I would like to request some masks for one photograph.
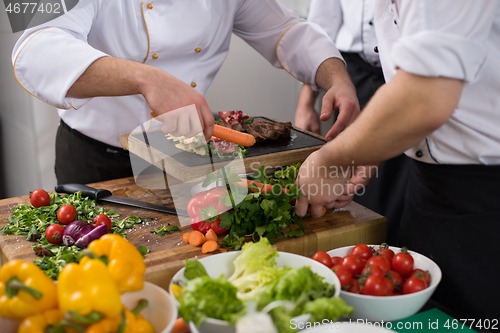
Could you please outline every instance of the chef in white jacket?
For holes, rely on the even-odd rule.
[[[56,174],[59,183],[72,182],[86,183],[132,175],[128,153],[120,148],[120,135],[130,131],[149,120],[152,111],[156,116],[192,104],[196,105],[205,136],[210,137],[213,130],[213,116],[203,96],[226,57],[232,32],[241,37],[276,67],[283,68],[294,77],[313,86],[317,85],[330,92],[331,111],[339,108],[355,117],[359,112],[355,91],[346,71],[342,57],[322,29],[299,18],[276,0],[248,1],[191,0],[187,1],[81,0],[75,8],[59,18],[25,32],[14,47],[13,54],[14,74],[20,85],[31,94],[58,108],[61,119],[56,141]]]
[[[387,83],[378,90],[355,122],[318,151],[310,155],[301,167],[298,182],[305,196],[297,200],[296,211],[300,215],[306,214],[309,204],[312,216],[321,215],[322,207],[343,207],[352,199],[352,187],[367,180],[367,174],[362,166],[381,162],[405,151],[412,161],[402,221],[401,244],[434,260],[441,268],[443,277],[433,297],[439,302],[463,319],[476,319],[475,324],[498,323],[500,311],[500,289],[495,284],[500,272],[498,264],[498,238],[500,234],[500,212],[498,203],[500,183],[500,3],[496,0],[376,0],[375,24],[381,61]],[[318,176],[317,169],[344,170],[353,166],[360,166],[351,178],[331,172]],[[472,326],[482,331],[486,326]]]

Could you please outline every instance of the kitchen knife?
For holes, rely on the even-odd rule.
[[[103,201],[120,204],[136,207],[168,213],[183,216],[188,216],[187,211],[166,206],[123,197],[113,195],[109,190],[101,189],[97,189],[81,184],[71,184],[56,185],[55,192],[62,193],[72,194],[81,191],[83,197],[88,197],[93,200],[99,201]]]

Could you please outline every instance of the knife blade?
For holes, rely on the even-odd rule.
[[[83,197],[88,197],[93,200],[102,201],[120,204],[162,212],[182,216],[188,216],[187,211],[166,206],[118,196],[114,196],[109,190],[92,188],[86,185],[72,183],[74,184],[67,184],[57,185],[54,190],[58,193],[72,194],[81,191]]]

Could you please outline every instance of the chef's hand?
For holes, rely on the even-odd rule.
[[[198,92],[190,86],[169,74],[157,68],[151,67],[150,69],[151,73],[141,87],[141,92],[157,119],[164,123],[162,130],[175,136],[183,136],[191,137],[203,131],[205,139],[208,141],[213,133],[214,117],[203,95]],[[195,109],[189,108],[190,105],[194,105]]]
[[[320,121],[318,116],[314,108],[314,105],[316,97],[316,93],[312,90],[310,86],[305,84],[302,89],[298,100],[297,107],[295,115],[295,126],[302,129],[310,131],[317,134],[321,134],[320,131]]]
[[[304,196],[297,199],[295,207],[296,215],[303,216],[309,211],[312,217],[321,217],[323,212],[323,207],[329,209],[334,208],[337,200],[346,193],[346,187],[351,173],[349,167],[343,168],[327,164],[323,154],[326,153],[320,149],[309,156],[301,166],[297,180],[297,184],[301,192]]]
[[[342,131],[356,119],[360,112],[359,102],[356,95],[356,90],[348,74],[344,64],[340,59],[334,58],[330,58],[323,62],[319,68],[316,77],[317,84],[324,89],[326,93],[322,101],[322,106],[320,119],[324,121],[328,120],[332,115],[334,110],[339,110],[339,115],[335,123],[326,135],[327,142],[331,140],[337,136]]]
[[[361,166],[356,168],[346,187],[344,192],[336,201],[333,208],[338,209],[347,206],[353,199],[355,194],[359,192],[363,195],[365,188],[368,184],[372,178],[378,174],[378,169],[379,165],[371,165],[369,166]]]

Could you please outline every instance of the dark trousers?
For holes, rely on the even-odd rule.
[[[406,196],[405,207],[401,229],[401,244],[432,259],[440,266],[443,274],[442,280],[432,298],[460,316],[460,318],[500,320],[500,288],[497,283],[500,272],[500,209],[498,189],[500,188],[500,166],[468,165],[436,165],[413,161]]]
[[[388,221],[387,224],[387,242],[392,245],[396,245],[398,242],[399,228],[404,205],[404,198],[410,166],[411,159],[402,154],[382,163],[378,170],[378,173],[370,182],[362,195],[356,195],[354,201],[386,217]],[[355,86],[361,109],[363,109],[378,88],[385,83],[381,68],[372,66],[366,62],[356,53],[348,53],[342,52],[342,55],[347,64],[347,69],[352,81]]]
[[[73,183],[78,183],[85,184],[120,178],[133,176],[132,168],[128,151],[117,147],[111,146],[86,136],[79,132],[71,128],[61,120],[56,137],[56,155],[55,172],[58,184]]]

